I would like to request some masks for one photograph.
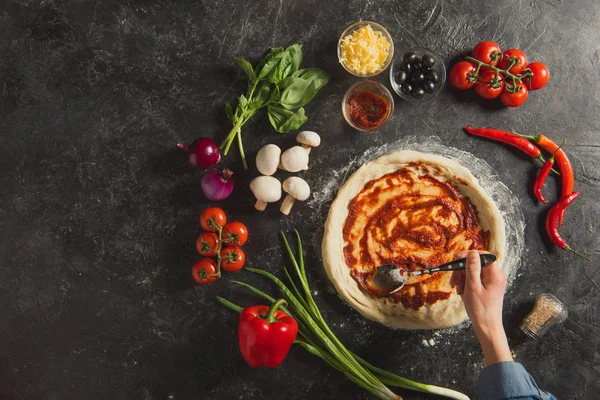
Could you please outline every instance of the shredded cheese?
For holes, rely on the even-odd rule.
[[[376,31],[369,25],[365,25],[343,38],[340,48],[341,50],[341,57],[340,62],[344,64],[349,69],[360,75],[371,75],[383,69],[384,64],[388,56],[391,47],[389,42],[380,31]]]

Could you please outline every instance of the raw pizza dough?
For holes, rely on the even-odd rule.
[[[340,189],[332,205],[326,222],[322,250],[323,260],[326,271],[337,291],[349,304],[364,316],[393,328],[414,329],[435,329],[453,326],[463,322],[467,317],[461,298],[453,288],[447,299],[431,303],[426,303],[416,310],[382,298],[374,297],[360,287],[351,275],[344,256],[345,241],[343,231],[344,224],[349,214],[349,204],[363,189],[368,182],[405,167],[412,162],[422,162],[440,168],[453,178],[453,182],[460,192],[464,196],[475,206],[480,228],[490,233],[488,250],[498,256],[498,265],[502,267],[505,250],[505,232],[503,218],[495,203],[481,187],[471,172],[456,162],[438,155],[401,150],[367,163],[355,172]],[[450,273],[438,273],[449,287]]]

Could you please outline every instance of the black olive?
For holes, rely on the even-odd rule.
[[[412,91],[412,85],[408,83],[406,83],[401,86],[401,92],[407,95],[409,95]]]
[[[433,56],[429,54],[424,54],[421,59],[422,63],[423,66],[428,68],[434,66],[435,64],[435,60]]]
[[[405,62],[410,63],[411,63],[418,59],[418,56],[413,52],[407,52],[404,56],[403,58]]]
[[[439,76],[437,72],[433,70],[427,72],[427,79],[435,83],[437,83],[439,80]]]
[[[410,63],[404,62],[400,64],[399,69],[399,70],[404,71],[405,71],[408,73],[410,73],[412,70],[413,69]]]
[[[423,97],[425,93],[423,88],[421,87],[415,87],[411,92],[411,96],[414,98],[421,98]]]
[[[429,81],[425,81],[423,85],[424,89],[427,93],[432,93],[435,91],[436,87],[435,83],[431,81],[427,80]]]
[[[400,70],[396,75],[396,81],[398,84],[402,84],[407,81],[408,75],[407,73],[408,72]]]
[[[413,69],[419,70],[423,68],[421,60],[417,59],[416,60],[411,62]]]
[[[411,82],[415,83],[419,83],[424,81],[425,80],[425,76],[423,72],[417,71],[413,71],[411,75]]]

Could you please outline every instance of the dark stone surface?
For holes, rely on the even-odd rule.
[[[198,257],[194,249],[198,214],[207,204],[198,185],[201,172],[191,170],[173,144],[203,135],[221,140],[229,128],[222,108],[245,89],[244,78],[232,59],[239,55],[256,62],[267,47],[304,43],[306,66],[320,66],[334,74],[331,82],[306,109],[310,118],[305,127],[322,133],[324,145],[315,151],[306,178],[317,194],[325,189],[324,173],[340,169],[367,149],[414,134],[436,135],[446,143],[486,159],[498,172],[498,176],[521,201],[527,247],[519,273],[505,300],[505,323],[515,353],[542,386],[562,399],[596,398],[600,389],[600,307],[598,266],[549,247],[542,230],[544,207],[534,205],[528,191],[535,172],[532,162],[507,147],[469,137],[460,130],[465,124],[486,125],[529,133],[544,132],[557,139],[566,137],[581,197],[570,209],[562,232],[571,244],[598,259],[599,182],[600,4],[594,0],[561,3],[557,0],[469,1],[273,1],[63,0],[4,0],[0,6],[0,266],[0,399],[242,399],[370,398],[365,392],[316,358],[295,347],[283,365],[273,371],[249,369],[238,353],[235,330],[236,316],[214,300],[220,294],[246,306],[257,300],[223,279],[209,286],[196,286],[189,275],[190,266]],[[549,66],[552,76],[548,87],[536,93],[519,109],[505,109],[448,88],[427,106],[399,101],[392,122],[376,134],[359,134],[348,129],[339,110],[344,91],[356,80],[338,66],[334,48],[341,30],[358,19],[374,20],[388,28],[398,49],[416,45],[433,48],[449,63],[484,39],[498,41],[503,48],[518,47]],[[376,364],[414,379],[451,387],[473,395],[482,357],[471,328],[439,332],[395,331],[365,320],[339,300],[320,267],[318,246],[327,209],[298,205],[287,219],[272,205],[264,214],[255,213],[248,183],[256,172],[243,172],[235,149],[223,162],[237,171],[235,194],[221,204],[233,218],[246,222],[252,234],[246,249],[250,264],[279,273],[284,261],[277,232],[297,227],[306,240],[308,269],[320,308],[344,343]],[[537,294],[552,291],[569,306],[570,319],[537,342],[527,341],[517,328]],[[295,136],[274,134],[262,112],[245,127],[245,146],[250,159],[265,144],[291,145]],[[245,271],[234,276],[274,292],[264,281]],[[548,196],[555,199],[554,183],[547,185]],[[434,338],[437,345],[424,347],[422,340]],[[404,393],[408,399],[433,397]]]

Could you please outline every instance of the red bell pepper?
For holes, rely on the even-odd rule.
[[[270,368],[276,367],[284,360],[292,345],[297,335],[298,327],[296,320],[277,308],[282,305],[287,305],[285,300],[279,299],[270,306],[258,305],[247,307],[241,312],[238,330],[238,336],[241,353],[250,366],[257,368],[263,366]]]

